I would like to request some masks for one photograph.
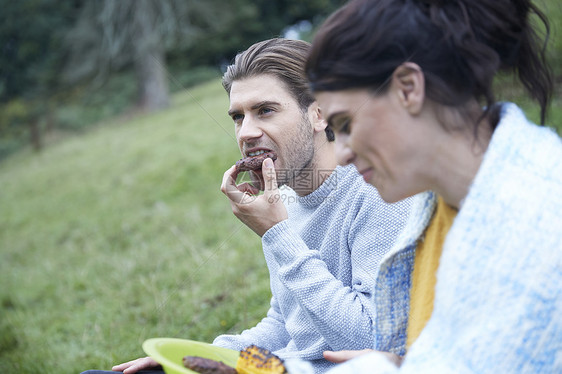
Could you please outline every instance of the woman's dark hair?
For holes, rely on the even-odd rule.
[[[486,114],[491,114],[494,126],[500,112],[494,108],[495,98],[492,90],[493,78],[500,71],[515,72],[532,97],[537,100],[541,108],[541,123],[544,123],[546,110],[552,95],[552,84],[551,73],[545,59],[545,48],[549,33],[548,21],[542,12],[529,0],[352,0],[329,17],[316,34],[306,66],[306,72],[313,91],[333,91],[354,88],[367,88],[375,92],[385,92],[394,70],[405,62],[413,62],[420,66],[424,74],[426,83],[426,95],[432,100],[447,106],[461,107],[470,100],[476,99],[486,105]],[[531,16],[533,12],[545,26],[545,42],[543,43],[533,28]]]

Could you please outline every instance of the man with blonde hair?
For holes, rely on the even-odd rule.
[[[269,270],[272,294],[271,305],[266,317],[256,326],[237,335],[223,335],[216,338],[214,344],[234,349],[242,349],[252,343],[268,349],[284,359],[298,358],[310,361],[317,372],[323,372],[333,365],[322,358],[324,350],[359,349],[373,347],[374,301],[374,283],[380,259],[391,247],[402,228],[409,211],[409,200],[387,205],[376,190],[366,183],[354,167],[338,167],[335,156],[334,135],[327,127],[317,103],[311,93],[304,75],[304,67],[310,45],[302,40],[271,39],[256,44],[238,55],[223,77],[223,84],[230,98],[229,114],[233,119],[237,141],[243,157],[265,153],[275,153],[277,160],[266,159],[261,170],[251,172],[252,183],[236,184],[238,173],[235,165],[224,174],[222,190],[230,200],[234,214],[261,237],[264,253]],[[297,193],[285,199],[279,188],[283,184]]]

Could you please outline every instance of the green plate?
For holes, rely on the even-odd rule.
[[[239,351],[224,348],[201,342],[189,340],[172,338],[153,338],[145,341],[142,346],[143,350],[152,358],[163,366],[164,370],[167,374],[191,374],[195,372],[184,367],[182,360],[184,356],[197,356],[212,359],[216,361],[221,361],[227,365],[235,368],[239,355]]]

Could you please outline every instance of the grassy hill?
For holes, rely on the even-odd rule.
[[[144,355],[140,345],[147,337],[165,336],[210,341],[218,334],[229,331],[237,332],[256,323],[269,307],[269,282],[259,239],[232,215],[227,199],[219,190],[223,173],[239,157],[231,121],[226,114],[228,100],[218,80],[176,95],[169,110],[128,120],[115,120],[83,135],[62,141],[39,154],[21,153],[0,164],[0,285],[0,371],[6,373],[77,373],[90,368],[105,368]]]

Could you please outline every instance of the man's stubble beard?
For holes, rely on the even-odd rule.
[[[292,188],[294,188],[295,182],[303,172],[312,170],[314,166],[314,157],[315,153],[314,146],[314,141],[311,123],[308,118],[306,112],[304,112],[301,120],[297,134],[300,135],[289,144],[286,148],[286,155],[288,162],[285,163],[283,176],[286,177],[282,180],[278,180],[278,186],[287,185]]]

